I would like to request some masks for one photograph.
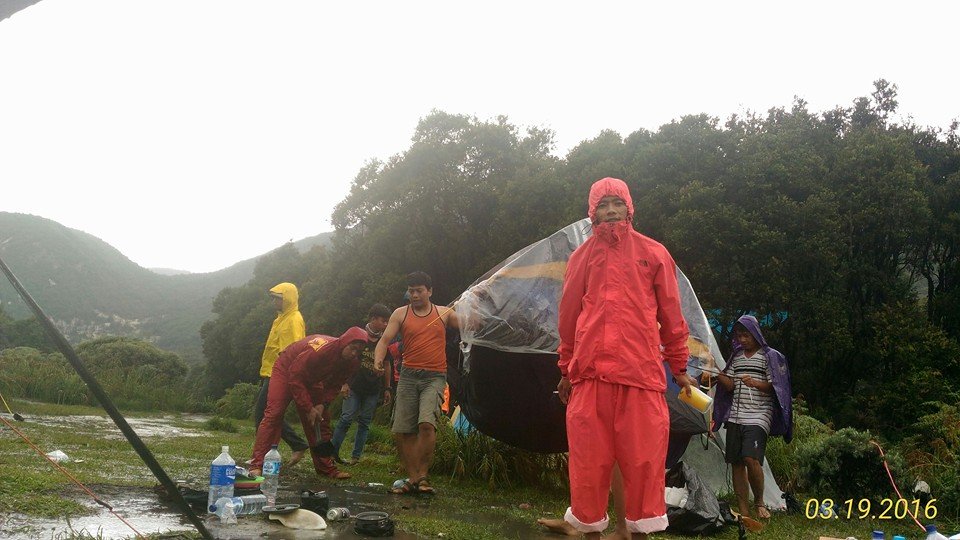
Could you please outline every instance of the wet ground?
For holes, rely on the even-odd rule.
[[[78,532],[85,531],[95,537],[106,539],[132,538],[136,534],[117,517],[79,493],[66,495],[86,505],[93,514],[67,521],[14,515],[6,516],[6,521],[0,524],[0,536],[12,540],[39,540],[55,538],[71,531]],[[154,492],[143,488],[96,486],[95,492],[105,500],[110,501],[115,511],[142,534],[171,533],[194,530],[190,522]],[[366,538],[355,533],[353,520],[327,522],[328,528],[323,531],[289,529],[261,514],[238,517],[238,524],[222,525],[216,516],[201,516],[212,535],[222,540],[266,539],[270,540],[345,539]],[[386,488],[379,486],[347,486],[326,489],[331,506],[347,507],[353,515],[366,511],[385,511],[396,521],[401,522],[405,516],[418,516],[435,504],[443,504],[442,496],[400,497],[386,493]],[[559,538],[553,535],[539,535],[523,523],[504,523],[502,518],[485,520],[481,515],[458,515],[461,521],[483,524],[487,521],[492,529],[502,530],[508,538]],[[280,489],[278,504],[299,502],[299,491]],[[403,540],[421,538],[415,535],[397,530],[392,538]]]
[[[96,433],[102,438],[120,440],[125,438],[110,417],[90,415],[52,416],[28,415],[27,420],[32,423],[48,426],[82,430]],[[198,437],[204,435],[203,431],[172,425],[171,421],[188,422],[193,421],[202,422],[206,417],[195,415],[182,415],[177,417],[171,416],[148,418],[126,418],[128,423],[140,437],[146,439],[156,437]]]
[[[412,539],[421,537],[400,531],[405,518],[436,516],[451,500],[442,494],[434,496],[398,496],[387,493],[387,486],[350,484],[317,485],[311,474],[309,480],[302,476],[300,481],[314,484],[281,486],[277,504],[298,503],[301,490],[325,490],[328,494],[330,507],[347,507],[353,515],[366,511],[386,511],[398,525],[393,539]],[[64,487],[62,498],[73,500],[87,507],[90,515],[68,519],[52,519],[16,514],[0,514],[0,538],[14,540],[56,540],[74,533],[86,532],[95,538],[110,539],[133,538],[136,533],[108,510],[98,505],[76,487]],[[142,534],[169,533],[171,538],[178,538],[177,531],[194,531],[193,526],[173,505],[162,492],[148,488],[111,485],[112,475],[122,479],[127,471],[117,470],[103,476],[104,484],[89,486],[101,499],[112,505],[114,511]],[[354,521],[329,522],[326,531],[299,531],[287,528],[263,515],[239,516],[237,525],[221,525],[217,516],[200,515],[214,537],[220,539],[279,539],[338,538],[349,539],[364,538],[353,531]],[[175,437],[196,437],[206,434],[199,426],[207,417],[179,416],[127,419],[143,439]],[[460,510],[452,517],[458,521],[482,526],[489,525],[490,530],[502,531],[507,538],[558,539],[555,535],[540,534],[529,523],[480,511],[476,513]],[[28,422],[64,428],[105,438],[123,438],[109,418],[98,416],[52,416],[28,415]],[[82,454],[69,456],[69,462],[81,462]],[[190,485],[204,492],[206,485]]]

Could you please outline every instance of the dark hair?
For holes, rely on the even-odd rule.
[[[377,303],[372,305],[368,311],[367,317],[369,321],[369,319],[378,318],[389,319],[391,315],[390,309],[385,305],[381,303]]]
[[[430,290],[432,289],[432,281],[430,276],[424,272],[420,271],[416,271],[407,275],[406,280],[407,286],[410,287],[423,286]]]

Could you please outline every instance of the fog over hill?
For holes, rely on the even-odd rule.
[[[190,364],[199,362],[201,356],[200,325],[210,317],[212,301],[223,288],[244,285],[252,276],[259,255],[214,272],[197,274],[167,269],[146,269],[136,264],[107,243],[87,233],[66,227],[52,220],[32,215],[0,212],[0,255],[29,292],[73,343],[104,335],[124,335],[145,338],[162,348],[180,353]],[[4,278],[0,284],[0,305],[5,313],[16,318],[30,317],[31,312]],[[329,245],[333,233],[323,233],[293,243],[303,253],[315,246]]]

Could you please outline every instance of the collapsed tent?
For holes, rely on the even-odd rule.
[[[558,313],[564,275],[568,258],[593,233],[590,221],[584,218],[515,253],[486,273],[461,294],[454,304],[461,326],[459,344],[448,347],[448,380],[453,394],[469,422],[483,433],[511,445],[532,451],[549,453],[566,451],[565,410],[555,391],[560,378],[556,352],[559,344]],[[715,492],[730,491],[729,474],[715,440],[707,439],[708,417],[678,400],[679,388],[667,377],[668,387],[666,396],[670,414],[670,443],[667,466],[671,467],[680,459],[692,464]],[[677,275],[681,296],[682,312],[690,331],[688,373],[697,378],[704,369],[723,369],[724,362],[706,317],[686,276],[678,268]],[[770,508],[783,508],[781,493],[765,464],[766,487],[765,502]],[[717,474],[704,468],[720,470],[720,482]],[[722,445],[722,429],[718,435]]]

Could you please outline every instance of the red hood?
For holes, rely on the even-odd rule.
[[[624,200],[628,208],[627,222],[631,222],[634,212],[633,202],[628,187],[624,181],[615,178],[607,177],[595,182],[592,186],[589,194],[588,215],[592,223],[596,222],[595,216],[597,207],[602,198],[608,196],[615,196]]]
[[[369,342],[369,333],[364,329],[356,326],[350,328],[338,338],[338,349],[341,350],[351,343],[359,340],[365,344]]]

